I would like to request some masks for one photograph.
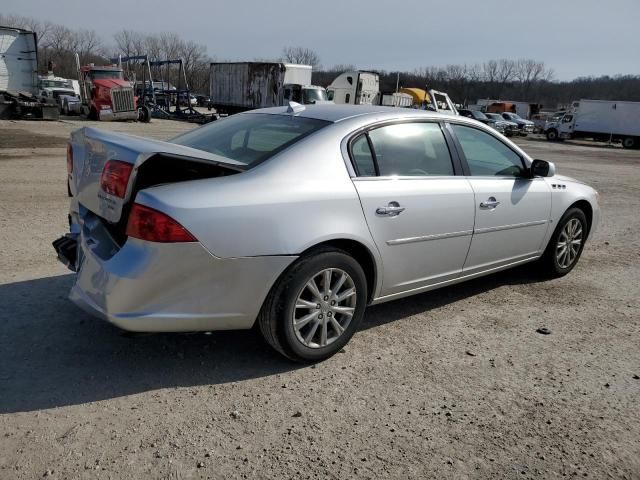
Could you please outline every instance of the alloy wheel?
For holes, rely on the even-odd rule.
[[[292,316],[292,322],[297,339],[305,346],[311,348],[322,348],[336,341],[347,329],[355,312],[357,295],[355,284],[350,275],[342,269],[336,268],[328,268],[317,273],[311,277],[298,294]]]
[[[571,218],[565,225],[560,233],[556,247],[556,259],[559,266],[564,269],[568,268],[573,265],[577,258],[581,248],[583,239],[583,229],[582,224],[578,218]]]

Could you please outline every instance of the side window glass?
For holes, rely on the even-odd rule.
[[[467,160],[471,175],[478,176],[509,176],[518,177],[523,176],[524,172],[522,160],[519,155],[493,136],[478,129],[460,125],[452,125],[452,128],[462,147],[463,153]]]
[[[447,144],[439,125],[435,123],[402,123],[378,128],[369,132],[381,176],[447,176],[454,175],[453,165]]]
[[[366,135],[360,135],[351,145],[351,152],[354,165],[358,176],[376,176],[375,166],[373,158]]]

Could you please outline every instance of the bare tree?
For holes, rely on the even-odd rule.
[[[492,84],[498,80],[498,76],[499,72],[498,63],[496,60],[489,60],[488,62],[484,63],[482,67],[483,77],[484,80]]]
[[[124,29],[114,34],[114,38],[116,45],[116,54],[129,57],[130,56],[136,56],[144,54],[142,46],[144,41],[142,35],[135,31]]]
[[[506,59],[501,59],[497,61],[497,79],[500,84],[504,85],[514,80],[515,76],[516,66],[516,62],[512,60]]]
[[[315,68],[320,68],[320,59],[317,53],[309,48],[299,47],[285,47],[282,54],[285,61],[291,63],[309,65]]]

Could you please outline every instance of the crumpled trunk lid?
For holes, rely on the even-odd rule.
[[[243,164],[230,159],[199,150],[171,143],[105,131],[89,127],[85,127],[73,132],[70,141],[73,153],[73,168],[70,180],[73,186],[72,191],[80,204],[106,221],[114,224],[120,222],[126,205],[136,199],[135,195],[140,188],[136,188],[140,167],[151,159],[162,158],[158,163],[159,172],[148,173],[152,168],[148,165],[145,169],[146,180],[140,182],[142,189],[159,184],[232,174],[244,171]],[[112,159],[133,165],[124,198],[120,198],[104,191],[101,187],[101,177],[105,164]]]

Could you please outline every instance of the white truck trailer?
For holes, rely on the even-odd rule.
[[[290,101],[302,104],[309,104],[327,102],[326,90],[321,87],[311,85],[312,67],[308,65],[256,62],[225,62],[225,63],[210,63],[210,96],[211,106],[215,108],[218,113],[226,113],[231,114],[253,109],[286,105]]]
[[[553,141],[563,139],[589,138],[598,141],[621,141],[624,148],[640,148],[640,102],[596,100],[583,99],[573,103],[572,109],[564,114],[559,120],[548,122],[545,126],[544,132],[548,140]]]
[[[54,100],[43,100],[38,97],[38,75],[37,38],[34,32],[22,29],[0,26],[0,118],[25,118],[54,119],[58,118],[58,106]]]

